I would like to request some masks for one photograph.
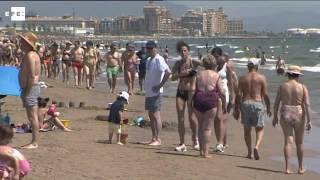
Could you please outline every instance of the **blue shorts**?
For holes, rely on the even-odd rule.
[[[161,107],[162,98],[161,95],[157,95],[159,96],[147,97],[146,96],[145,103],[145,110],[150,111],[148,112],[153,112],[160,111]]]
[[[260,101],[246,100],[241,105],[241,123],[245,126],[264,127],[264,120],[266,117],[266,108],[264,104]]]

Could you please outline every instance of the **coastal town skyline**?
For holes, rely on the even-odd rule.
[[[170,11],[173,17],[177,17],[182,16],[185,11],[192,8],[202,7],[207,8],[214,8],[216,9],[221,6],[229,17],[239,19],[243,19],[245,30],[253,32],[266,31],[283,32],[290,28],[315,28],[320,27],[320,22],[316,21],[314,17],[320,15],[316,9],[320,6],[320,2],[308,1],[277,2],[245,1],[228,1],[224,2],[218,1],[168,1],[160,2],[156,1],[156,3],[162,6],[166,6]],[[89,2],[80,1],[76,2],[62,2],[56,1],[40,2],[27,2],[9,2],[2,1],[0,4],[0,17],[2,17],[2,22],[0,22],[0,27],[12,22],[8,21],[4,16],[4,12],[8,10],[9,7],[21,5],[26,7],[26,11],[32,11],[36,12],[41,16],[55,16],[72,15],[72,6],[75,10],[77,15],[83,17],[95,16],[99,17],[114,16],[126,16],[130,15],[135,16],[143,16],[142,6],[148,1],[122,2],[109,1]],[[86,8],[91,9],[96,9],[96,11],[85,11]],[[121,7],[122,11],[117,11]],[[55,12],[51,10],[55,8]],[[273,20],[277,18],[277,22]]]

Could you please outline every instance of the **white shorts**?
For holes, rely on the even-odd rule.
[[[121,133],[121,128],[120,124],[117,124],[110,122],[109,123],[108,129],[109,133],[114,133],[115,132],[119,134]]]

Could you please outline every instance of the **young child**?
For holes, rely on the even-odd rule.
[[[48,98],[44,98],[38,97],[38,115],[40,130],[44,132],[50,130],[50,126],[51,127],[54,125],[60,128],[64,131],[68,132],[72,131],[69,128],[65,127],[58,117],[61,114],[58,112],[56,112],[56,102],[54,101],[51,103],[53,104],[48,107],[50,108],[47,108],[47,103],[48,103],[50,99]],[[46,114],[50,115],[52,117],[45,121],[44,121]]]
[[[117,143],[118,145],[122,145],[124,144],[120,142],[121,130],[121,126],[120,126],[122,119],[123,118],[122,113],[124,110],[124,106],[125,104],[129,104],[129,95],[127,92],[123,91],[118,95],[118,96],[115,102],[113,102],[110,108],[109,117],[108,115],[109,127],[108,129],[109,133],[109,140],[106,142],[109,144],[113,143],[112,142],[113,133],[116,133],[117,137]]]
[[[1,179],[10,179],[19,180],[26,176],[30,170],[30,165],[29,163],[23,155],[17,150],[13,148],[8,145],[11,140],[13,137],[13,131],[11,127],[3,125],[0,125],[0,175]]]
[[[57,111],[57,102],[53,100],[51,105],[50,105],[48,109],[47,114],[53,117],[57,117],[61,114],[58,112]]]

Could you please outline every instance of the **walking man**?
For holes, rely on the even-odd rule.
[[[247,158],[252,159],[252,145],[251,130],[254,126],[256,133],[256,140],[253,152],[255,160],[260,160],[259,153],[259,148],[262,141],[264,130],[264,120],[266,117],[266,113],[271,117],[270,102],[267,90],[267,84],[265,76],[259,73],[258,72],[259,61],[256,59],[249,59],[247,66],[249,71],[245,76],[240,77],[239,82],[236,99],[234,114],[235,119],[238,120],[240,116],[240,110],[241,112],[241,122],[244,127],[244,136],[248,151]]]

